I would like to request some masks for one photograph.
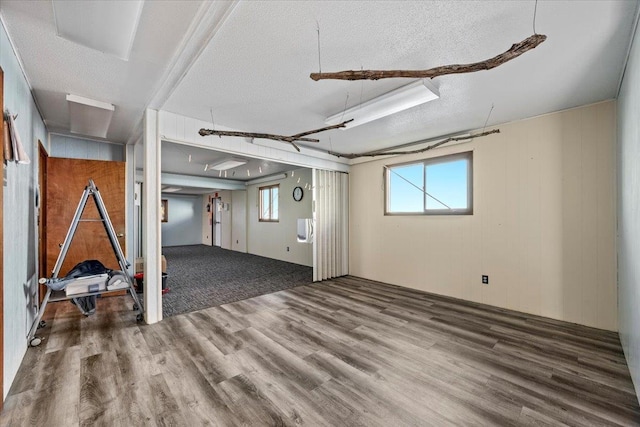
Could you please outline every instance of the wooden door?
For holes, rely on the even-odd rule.
[[[60,246],[63,242],[70,226],[84,190],[88,183],[89,179],[93,179],[101,195],[123,251],[125,240],[125,162],[68,159],[48,157],[47,161],[46,192],[46,254],[47,276],[50,276],[60,252]],[[78,227],[58,276],[63,277],[79,262],[91,259],[99,260],[108,268],[120,270],[118,262],[102,222],[94,221],[79,222]],[[94,200],[90,196],[82,216],[83,220],[100,219]]]

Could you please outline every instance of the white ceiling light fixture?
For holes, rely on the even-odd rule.
[[[248,163],[248,161],[244,159],[231,158],[217,163],[210,166],[210,169],[221,171],[229,170]]]
[[[128,61],[130,56],[144,2],[143,0],[116,1],[87,1],[65,0],[53,0],[54,17],[58,36],[98,51],[106,53]]]
[[[70,126],[70,131],[73,133],[102,138],[106,138],[107,132],[109,128],[115,108],[113,104],[111,104],[67,93],[66,98],[69,104]]]
[[[180,187],[166,187],[162,189],[162,192],[177,192],[183,189]]]
[[[342,130],[351,128],[403,111],[439,98],[439,94],[436,88],[429,82],[425,80],[419,80],[386,93],[361,104],[343,111],[329,117],[324,121],[328,125],[335,125],[347,120],[353,119],[353,121],[347,124]]]

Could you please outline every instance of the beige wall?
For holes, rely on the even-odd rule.
[[[231,249],[232,229],[232,204],[231,206],[232,198],[231,191],[227,190],[218,192],[222,203],[224,204],[222,211],[216,213],[221,224],[220,231],[221,229],[221,248],[226,249]]]
[[[232,231],[231,235],[232,239],[231,245],[231,249],[240,252],[247,252],[247,239],[246,235],[247,225],[247,215],[246,211],[247,199],[247,191],[243,190],[238,190],[236,191],[232,191],[232,199],[231,206],[232,214],[231,223]]]
[[[209,205],[209,200],[210,195],[203,195],[202,198],[202,244],[210,246],[212,245],[212,237],[211,226],[209,216],[209,212],[207,212],[207,205]]]
[[[304,191],[303,199],[299,202],[295,202],[292,197],[293,189],[297,186],[304,188],[306,183],[310,188],[312,181],[312,174],[310,169],[296,169],[292,177],[290,172],[287,178],[269,183],[247,186],[247,248],[249,253],[303,265],[312,266],[313,260],[312,245],[308,243],[297,243],[297,218],[310,218],[312,214],[312,195],[310,189]],[[258,189],[262,186],[270,185],[279,183],[279,222],[275,223],[258,222]],[[287,246],[290,250],[286,251]]]
[[[439,149],[426,153],[374,161],[353,166],[350,175],[350,271],[353,275],[436,293],[616,331],[615,212],[615,102],[606,102],[499,126],[501,133],[467,143]],[[383,165],[443,155],[468,150],[474,150],[474,216],[384,216]],[[481,284],[482,274],[489,275],[490,285]]]

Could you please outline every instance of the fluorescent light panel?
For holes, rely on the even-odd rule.
[[[345,128],[350,128],[370,122],[414,107],[439,98],[439,94],[436,88],[428,82],[424,80],[420,80],[386,93],[380,96],[327,118],[324,122],[328,125],[334,125],[353,118],[353,122],[347,124]]]
[[[88,1],[66,0],[53,0],[54,17],[58,36],[98,51],[113,55],[128,62],[138,26],[144,1],[140,0],[116,1]]]
[[[180,187],[167,187],[162,189],[162,192],[176,192],[182,190],[182,188]]]
[[[215,170],[222,171],[232,169],[245,164],[249,162],[248,161],[244,159],[238,159],[232,158],[234,159],[228,159],[218,163],[212,165],[208,168]]]

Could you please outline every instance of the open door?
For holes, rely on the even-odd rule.
[[[213,246],[213,225],[212,227],[214,210],[213,197],[210,195],[203,195],[203,209],[204,211],[202,219],[202,245]]]
[[[121,246],[125,248],[125,162],[69,159],[48,157],[46,168],[46,202],[47,206],[46,219],[46,269],[43,275],[50,276],[81,197],[89,179],[93,179],[99,190]],[[95,221],[100,218],[94,202],[90,201],[87,205],[75,235],[60,271],[61,278],[78,263],[90,259],[100,260],[107,268],[119,270],[120,268],[102,221]]]

